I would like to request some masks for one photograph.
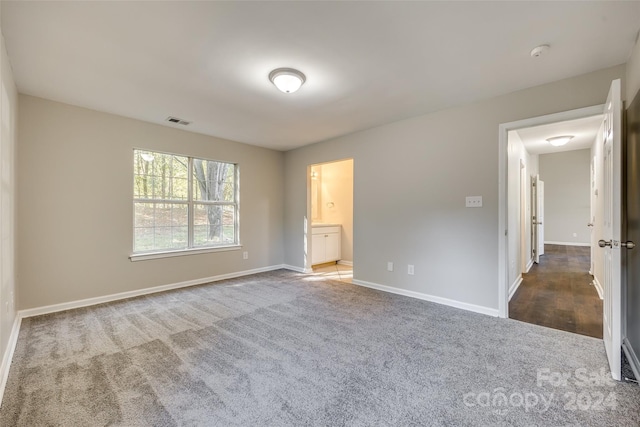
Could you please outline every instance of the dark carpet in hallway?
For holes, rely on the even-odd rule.
[[[509,316],[514,319],[543,326],[598,338],[602,338],[602,301],[592,283],[592,277],[589,273],[590,265],[590,248],[577,246],[545,245],[545,254],[540,257],[540,264],[534,264],[529,273],[523,274],[523,282],[509,304]]]

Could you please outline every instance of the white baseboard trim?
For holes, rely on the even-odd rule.
[[[284,268],[288,267],[283,265],[274,265],[260,268],[225,274],[164,285],[97,297],[57,304],[46,306],[22,310],[18,311],[18,315],[23,318],[52,313],[104,303],[175,289],[204,284],[217,281],[245,276]]]
[[[597,291],[600,299],[603,300],[603,288],[599,281],[598,281],[597,277],[593,276],[594,277],[593,282],[593,284]]]
[[[534,263],[534,259],[532,257],[528,262],[525,269],[525,273],[528,273],[532,267]]]
[[[342,260],[338,261],[338,264],[343,265],[349,266],[353,266],[353,262],[351,261]]]
[[[589,243],[567,242],[549,241],[548,241],[543,242],[546,244],[560,245],[565,246],[576,246],[589,247],[592,245]]]
[[[300,273],[307,274],[309,274],[313,272],[313,268],[305,268],[284,264],[280,267],[286,269]]]
[[[445,298],[422,293],[398,288],[355,279],[352,282],[357,285],[383,291],[428,301],[461,309],[495,317],[499,317],[499,310],[467,303]]]
[[[516,292],[521,284],[523,280],[523,279],[522,275],[519,275],[509,288],[509,301],[511,300],[513,296]]]
[[[622,347],[636,379],[636,380],[640,380],[640,361],[626,337],[623,338]]]
[[[11,331],[7,346],[0,365],[0,404],[1,404],[9,373],[11,364],[16,347],[22,318],[17,314],[16,314]]]

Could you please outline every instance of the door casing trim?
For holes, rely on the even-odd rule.
[[[498,262],[498,307],[499,317],[508,318],[508,300],[509,294],[508,285],[508,231],[507,227],[508,221],[508,185],[507,178],[508,156],[508,131],[529,127],[588,117],[603,114],[605,103],[594,106],[571,110],[499,124],[499,187],[498,244],[499,251]],[[518,229],[511,232],[519,232]]]

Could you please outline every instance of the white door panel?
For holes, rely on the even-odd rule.
[[[544,224],[543,220],[544,216],[544,182],[540,180],[539,175],[532,177],[532,189],[531,193],[532,205],[532,215],[531,219],[532,223],[532,246],[534,253],[534,263],[540,263],[540,255],[544,255]]]
[[[621,380],[621,253],[620,249],[621,231],[621,193],[622,185],[621,150],[622,112],[620,80],[613,80],[605,107],[603,123],[603,138],[604,142],[603,157],[604,164],[603,173],[604,184],[603,191],[604,214],[603,221],[603,236],[599,243],[604,249],[604,269],[603,338],[613,379]]]
[[[537,253],[540,255],[544,255],[544,182],[538,179],[537,188],[537,209],[536,214],[537,222],[538,244]]]

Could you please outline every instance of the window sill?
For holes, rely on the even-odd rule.
[[[240,245],[229,245],[231,246],[226,246],[206,248],[200,248],[177,250],[161,252],[131,254],[128,259],[132,262],[157,259],[173,257],[192,255],[209,253],[233,251],[239,250],[243,247]]]

